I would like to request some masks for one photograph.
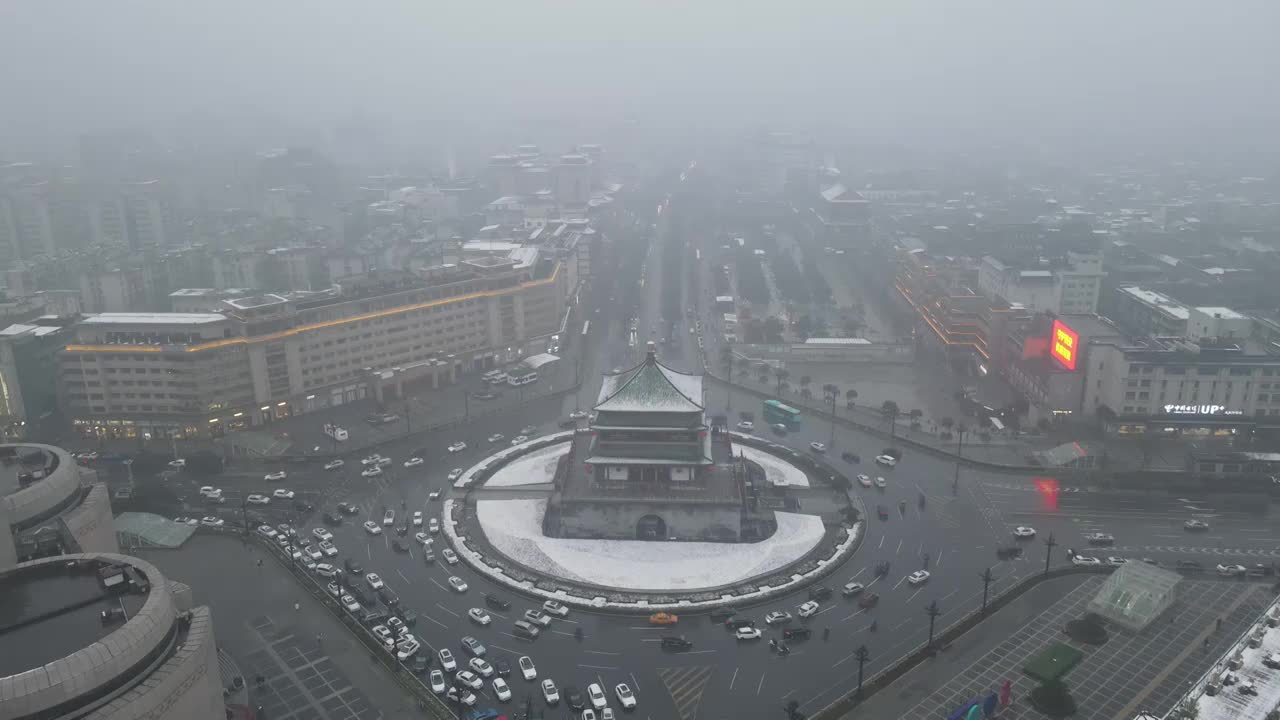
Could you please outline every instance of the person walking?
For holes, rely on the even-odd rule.
[[[829,640],[830,634],[830,628],[828,627],[823,629],[823,639],[824,641]]]

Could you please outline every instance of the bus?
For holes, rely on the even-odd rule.
[[[507,380],[507,373],[499,368],[485,373],[481,376],[483,381],[490,384],[501,384]]]
[[[770,399],[763,402],[763,418],[768,425],[782,424],[790,431],[797,431],[800,427],[800,412],[796,409],[784,404],[777,400]]]
[[[529,368],[516,368],[509,372],[507,378],[508,384],[512,386],[519,386],[536,383],[538,379],[538,374],[536,370]]]

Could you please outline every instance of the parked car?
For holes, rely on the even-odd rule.
[[[283,480],[287,478],[287,472],[283,470],[279,470],[266,474],[263,479],[268,482],[279,481]]]
[[[545,600],[542,606],[544,612],[557,617],[567,617],[569,613],[569,607],[555,600]]]

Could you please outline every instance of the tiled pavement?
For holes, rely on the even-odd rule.
[[[263,709],[263,717],[273,720],[375,720],[383,716],[334,664],[323,649],[323,641],[313,637],[301,637],[288,626],[278,627],[271,617],[264,615],[251,619],[250,624],[263,643],[262,647],[245,656],[242,663],[248,680],[254,690],[254,702]],[[257,684],[260,676],[263,684]]]
[[[1019,720],[1040,720],[1046,717],[1029,706],[1024,699],[1036,683],[1020,672],[1026,661],[1052,643],[1062,641],[1085,652],[1085,658],[1064,678],[1078,706],[1077,720],[1113,720],[1132,717],[1138,709],[1148,709],[1162,716],[1223,650],[1262,612],[1270,598],[1265,586],[1251,583],[1210,581],[1184,581],[1177,586],[1177,599],[1173,607],[1142,632],[1134,634],[1110,627],[1111,639],[1100,648],[1076,643],[1063,634],[1065,623],[1083,615],[1088,602],[1100,588],[1103,577],[1090,578],[916,705],[904,718],[942,718],[969,701],[999,690],[1006,679],[1012,680],[1014,703],[1001,717]],[[1228,609],[1221,632],[1214,631],[1217,618]],[[1204,637],[1211,639],[1207,651],[1203,645]]]

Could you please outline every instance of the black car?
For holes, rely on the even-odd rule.
[[[507,677],[511,675],[512,669],[508,661],[502,659],[498,659],[493,664],[495,673],[500,677]]]
[[[344,515],[352,516],[357,514],[360,512],[356,506],[344,502],[340,502],[337,507],[339,512]]]
[[[332,512],[325,512],[323,516],[323,520],[326,525],[335,526],[339,526],[344,522],[341,516]]]
[[[729,618],[724,623],[725,627],[729,629],[734,630],[744,627],[755,627],[755,621],[747,618]]]
[[[511,603],[497,596],[486,593],[485,598],[486,605],[492,609],[502,611],[507,610],[511,607]]]
[[[417,625],[418,616],[416,612],[411,610],[403,613],[402,619],[405,625],[409,627],[413,627]]]
[[[392,542],[393,549],[397,552],[404,553],[408,553],[410,549],[408,544],[405,540],[397,539]]]
[[[396,534],[401,537],[403,537],[407,535],[409,531],[408,525],[401,525],[396,528]]]
[[[415,674],[422,675],[427,673],[431,663],[431,654],[426,652],[417,652],[412,661],[412,670]]]
[[[374,626],[380,624],[388,616],[384,612],[376,610],[367,610],[361,617],[361,622],[367,626]]]
[[[576,427],[578,421],[571,419],[567,419],[559,422],[558,424],[560,428],[565,429],[572,429]]]
[[[397,595],[385,585],[377,591],[378,596],[387,607],[392,608],[400,608],[400,601]]]
[[[729,619],[737,615],[735,610],[724,608],[713,610],[710,614],[710,619],[714,622],[721,622]]]
[[[373,604],[374,600],[367,592],[358,586],[353,585],[346,588],[348,593],[362,605],[362,606],[369,607]]]
[[[485,391],[481,392],[473,393],[472,396],[474,399],[483,400],[489,400],[496,399],[500,395],[493,392]]]
[[[576,686],[571,685],[564,688],[562,695],[565,697],[567,703],[574,711],[581,711],[585,706],[585,701],[583,696]]]
[[[820,601],[826,600],[832,596],[832,591],[829,587],[823,586],[812,588],[810,588],[808,595],[811,600]]]
[[[806,627],[792,627],[784,629],[783,634],[784,639],[789,640],[807,640],[811,635],[811,630]]]
[[[423,556],[424,564],[430,565],[435,563],[435,556],[434,552],[429,549],[424,549]]]
[[[842,460],[851,463],[860,463],[860,455],[850,452],[843,452],[841,455]]]
[[[294,500],[292,505],[294,510],[298,512],[311,512],[315,510],[314,506],[301,500]]]
[[[997,557],[1002,560],[1007,560],[1019,557],[1022,555],[1022,548],[1019,546],[1005,546],[997,549]]]
[[[1195,572],[1203,569],[1202,565],[1197,561],[1191,560],[1178,560],[1175,566],[1176,570]]]
[[[666,636],[661,639],[661,647],[664,649],[680,651],[689,649],[693,647],[693,643],[682,636]]]
[[[361,565],[356,561],[350,558],[349,558],[344,561],[344,566],[348,573],[355,575],[362,574],[363,570]]]

